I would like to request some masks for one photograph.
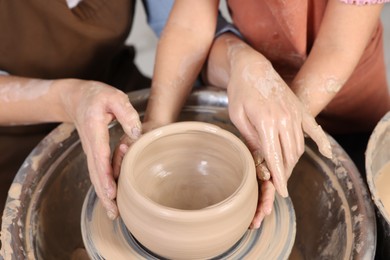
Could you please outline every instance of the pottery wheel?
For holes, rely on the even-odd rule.
[[[68,124],[61,124],[38,145],[27,158],[15,177],[12,187],[21,191],[19,196],[8,197],[3,219],[8,218],[3,224],[1,232],[3,247],[12,256],[3,258],[13,260],[26,259],[45,259],[70,260],[78,252],[83,253],[85,245],[89,247],[91,242],[84,242],[81,232],[80,223],[81,210],[87,194],[91,186],[85,155],[75,128]],[[296,231],[295,242],[290,255],[290,259],[374,259],[375,255],[377,233],[375,219],[375,213],[368,190],[356,167],[340,145],[330,137],[332,148],[335,156],[331,161],[323,157],[319,152],[316,144],[309,139],[305,139],[305,152],[300,159],[289,181],[289,193],[294,204],[296,223]],[[214,123],[232,132],[237,133],[228,116],[226,92],[215,88],[204,87],[196,89],[190,96],[180,116],[180,121],[189,120]],[[150,91],[146,89],[129,93],[129,99],[142,118],[146,107]],[[110,129],[110,144],[113,149],[123,134],[122,128],[117,124],[111,124]],[[131,257],[139,260],[146,257]],[[256,257],[246,257],[251,260]]]
[[[91,187],[85,199],[82,210],[81,221],[81,227],[82,235],[85,247],[89,255],[93,259],[162,259],[154,254],[140,244],[131,234],[127,229],[120,217],[113,221],[108,218],[104,209],[92,187]],[[250,259],[261,256],[264,259],[288,259],[294,243],[296,231],[295,219],[295,215],[292,203],[289,198],[285,199],[276,195],[273,212],[263,222],[260,229],[256,230],[248,230],[240,240],[229,250],[221,255],[212,259],[241,259],[244,257]]]

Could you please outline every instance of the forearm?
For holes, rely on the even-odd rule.
[[[63,122],[70,121],[70,119],[65,112],[62,105],[60,92],[59,90],[64,84],[68,84],[71,80],[42,80],[11,76],[0,76],[0,124],[3,125],[30,124],[49,122]]]
[[[228,54],[228,42],[231,37],[232,39],[232,44],[236,44],[236,45],[240,44],[239,41],[234,38],[234,36],[228,33],[222,35],[215,39],[211,47],[208,59],[206,68],[203,75],[204,81],[211,85],[219,87],[226,88],[228,84],[229,79],[231,70]]]
[[[291,86],[293,90],[310,112],[314,116],[318,115],[334,97],[340,90],[351,75],[356,67],[366,47],[370,40],[379,20],[381,5],[356,6],[343,4],[336,0],[331,0],[328,4],[319,33],[308,58],[298,73]]]
[[[162,124],[166,124],[176,120],[182,106],[187,98],[208,54],[215,32],[217,12],[218,10],[218,1],[203,0],[198,2],[180,1],[176,1],[173,8],[167,24],[158,43],[151,93],[148,104],[145,117],[145,121],[154,121]]]

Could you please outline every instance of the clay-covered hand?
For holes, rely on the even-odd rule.
[[[130,136],[126,133],[120,138],[119,142],[116,146],[113,155],[112,160],[113,174],[115,179],[118,179],[120,172],[122,161],[124,156],[128,150],[135,141],[135,139]],[[152,121],[142,122],[142,127],[143,133],[146,133],[163,125],[159,123]]]
[[[293,169],[304,150],[304,133],[311,137],[317,144],[321,153],[331,158],[331,148],[328,138],[316,121],[307,111],[301,102],[268,62],[260,59],[257,61],[245,59],[238,60],[233,66],[227,89],[229,102],[229,114],[232,121],[242,134],[254,156],[258,177],[262,180],[271,180],[279,194],[284,197],[288,197],[287,181],[291,174]],[[263,185],[269,185],[266,181]]]
[[[109,143],[109,132],[108,125],[115,119],[119,122],[126,134],[133,139],[137,139],[141,133],[141,123],[137,112],[130,103],[127,95],[121,91],[103,83],[92,81],[70,80],[67,82],[72,85],[71,90],[61,96],[62,101],[65,111],[74,123],[76,127],[80,137],[83,149],[86,154],[90,178],[97,194],[106,210],[109,218],[113,219],[118,216],[118,209],[115,201],[117,189],[111,164],[111,153]]]
[[[267,216],[271,214],[275,197],[275,188],[272,182],[268,180],[266,181],[259,181],[258,186],[259,184],[259,196],[258,203],[254,218],[253,219],[250,226],[251,229],[258,229],[260,226],[265,216]]]

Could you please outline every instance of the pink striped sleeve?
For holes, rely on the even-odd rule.
[[[362,5],[377,4],[382,4],[388,2],[390,2],[390,0],[339,0],[342,2],[348,4]]]

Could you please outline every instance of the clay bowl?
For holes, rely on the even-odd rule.
[[[213,124],[187,121],[176,123],[159,128],[145,134],[133,144],[124,158],[118,183],[118,190],[117,201],[121,217],[126,226],[134,237],[144,246],[158,256],[170,259],[208,259],[222,254],[234,245],[243,235],[247,230],[252,220],[257,206],[258,190],[254,163],[250,152],[241,140],[231,133]]]
[[[378,218],[378,245],[377,254],[380,259],[390,259],[390,207],[385,208],[386,202],[389,204],[388,197],[384,196],[389,193],[388,185],[390,185],[387,180],[390,180],[390,171],[388,167],[386,172],[383,167],[390,163],[390,112],[388,112],[378,123],[370,137],[366,151],[366,162],[365,162],[368,186],[372,196],[372,198],[376,207],[376,211]],[[384,184],[388,186],[380,185]]]

